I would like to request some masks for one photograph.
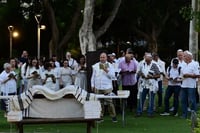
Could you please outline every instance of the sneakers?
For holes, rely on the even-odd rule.
[[[7,117],[7,113],[5,111],[4,116],[6,119]]]
[[[178,115],[178,113],[173,113],[173,116],[177,117]]]
[[[187,107],[187,111],[190,112],[191,112],[191,111],[190,107]]]
[[[114,123],[118,122],[116,117],[112,117],[112,122]],[[102,119],[98,120],[95,122],[100,123],[104,122],[104,119]]]
[[[169,116],[171,114],[167,112],[164,112],[159,115],[164,116]]]
[[[97,120],[97,123],[101,123],[105,120],[103,119],[99,120]]]
[[[168,110],[171,112],[175,111],[174,110],[174,107],[172,107]]]
[[[112,117],[112,122],[116,123],[117,122],[117,118],[116,117]]]

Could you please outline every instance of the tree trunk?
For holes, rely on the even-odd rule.
[[[101,26],[97,32],[95,32],[96,40],[98,40],[107,30],[115,18],[119,8],[121,4],[121,0],[116,0],[112,11],[110,14],[110,15],[105,22],[104,25]]]
[[[195,29],[196,22],[196,18],[194,17],[190,22],[189,37],[189,51],[192,52],[193,55],[195,60],[198,60],[198,33]],[[198,1],[196,0],[192,0],[192,8],[194,12],[195,10],[195,13],[198,9]]]
[[[148,45],[148,51],[152,53],[155,52],[157,53],[157,51],[158,53],[157,42],[156,38],[152,38],[152,39],[147,42],[149,42]]]
[[[47,13],[47,14],[49,21],[51,27],[52,33],[51,41],[49,43],[51,44],[48,44],[52,46],[48,48],[55,48],[48,51],[52,51],[52,54],[56,54],[57,56],[58,44],[59,36],[59,32],[56,22],[54,11],[50,3],[49,4],[49,0],[44,0],[44,6]],[[52,56],[51,54],[50,56]]]
[[[82,54],[85,55],[87,51],[96,51],[96,39],[93,32],[93,26],[92,28],[93,23],[94,7],[95,0],[85,0],[85,5],[84,12],[83,23],[79,31],[79,38],[81,50]]]

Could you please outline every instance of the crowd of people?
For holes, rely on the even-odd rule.
[[[193,54],[189,51],[177,50],[177,57],[172,58],[170,66],[166,66],[165,62],[161,60],[157,53],[150,53],[146,52],[144,55],[143,60],[138,61],[134,55],[133,50],[129,48],[125,51],[120,51],[121,55],[117,58],[116,54],[114,53],[107,54],[106,52],[101,52],[99,56],[99,61],[91,66],[87,66],[86,61],[86,57],[82,56],[77,60],[73,58],[70,52],[66,52],[65,58],[61,61],[58,61],[56,56],[54,55],[49,59],[42,58],[38,60],[37,58],[30,58],[27,51],[24,50],[20,58],[12,58],[3,65],[4,70],[0,73],[0,79],[1,95],[5,96],[19,94],[30,88],[34,85],[41,85],[45,86],[53,91],[57,91],[69,85],[75,85],[87,91],[91,91],[97,94],[112,95],[117,95],[117,91],[120,89],[130,91],[130,95],[127,100],[127,108],[131,111],[136,111],[136,116],[139,117],[143,115],[143,111],[147,109],[147,116],[153,118],[156,106],[159,108],[163,106],[163,98],[164,100],[164,110],[160,115],[164,116],[169,115],[178,116],[179,106],[179,100],[181,104],[181,118],[188,118],[189,115],[188,110],[197,111],[197,103],[199,99],[197,90],[198,86],[198,78],[200,77],[199,70],[199,63],[193,59]],[[116,112],[120,111],[119,105],[121,101],[117,100],[113,101],[112,99],[101,99],[102,111],[101,115],[103,118],[104,112],[104,104],[107,103],[109,112],[113,122],[117,122]],[[91,79],[87,79],[87,67],[91,67],[92,69]],[[1,100],[1,109],[6,110],[6,99]],[[164,94],[163,83],[164,78],[168,80],[166,91]],[[170,106],[169,100],[173,95],[173,105]],[[91,84],[91,90],[87,90],[89,81]],[[156,95],[159,97],[155,100]],[[173,110],[172,114],[169,113]]]

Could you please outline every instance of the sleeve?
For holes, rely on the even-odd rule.
[[[114,67],[110,64],[109,63],[109,67],[107,75],[112,79],[115,78],[115,74]]]
[[[25,77],[28,78],[30,75],[30,67],[28,66],[27,68]]]
[[[45,71],[41,73],[41,79],[44,80],[46,78]]]
[[[0,75],[0,83],[2,84],[5,79],[3,75],[5,75],[2,73],[4,73],[3,71]]]
[[[91,86],[92,88],[95,87],[95,78],[96,72],[94,68],[94,66],[92,66],[92,71],[91,82]]]

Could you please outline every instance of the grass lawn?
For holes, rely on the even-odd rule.
[[[95,128],[93,128],[93,133],[190,133],[190,123],[188,120],[182,119],[178,117],[168,116],[164,116],[160,117],[158,113],[152,118],[148,118],[145,113],[142,117],[136,118],[135,119],[134,114],[127,111],[126,118],[126,123],[125,127],[122,126],[121,117],[121,115],[118,115],[118,121],[117,123],[113,123],[108,115],[104,117],[104,122],[97,124]],[[75,124],[56,124],[36,125],[25,125],[24,129],[25,129],[24,133],[85,133],[86,131],[86,124],[83,123],[79,124],[73,123]],[[0,133],[7,132],[12,133],[10,132],[14,133],[16,132],[15,125],[9,124],[3,116],[3,112],[0,112]]]

